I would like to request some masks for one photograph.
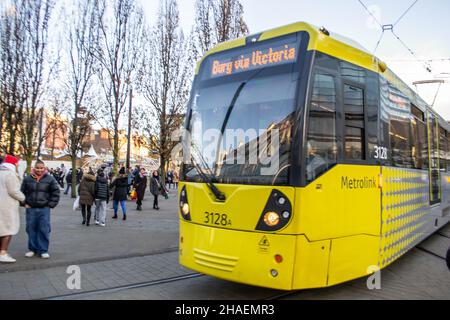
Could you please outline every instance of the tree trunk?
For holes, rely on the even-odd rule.
[[[166,185],[166,165],[167,161],[164,155],[161,155],[160,158],[160,170],[162,185],[163,186],[165,187]]]
[[[119,134],[118,130],[115,129],[113,141],[113,158],[114,156],[113,165],[113,173],[116,175],[118,173],[119,169]]]
[[[29,153],[25,156],[27,165],[26,169],[26,173],[29,174],[31,173],[32,162],[34,157],[33,156],[33,155]]]
[[[77,197],[77,189],[76,191],[77,183],[77,179],[76,160],[76,156],[72,155],[72,160],[71,158],[72,164],[72,171],[71,190],[71,196],[73,199]]]

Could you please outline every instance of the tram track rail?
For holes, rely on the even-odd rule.
[[[160,279],[144,282],[102,289],[92,290],[67,294],[65,294],[38,299],[39,300],[62,300],[67,298],[74,299],[79,299],[88,297],[93,295],[102,294],[115,293],[121,291],[134,289],[145,288],[158,285],[172,283],[180,281],[188,280],[196,278],[204,277],[205,275],[198,273],[193,273],[185,275]]]

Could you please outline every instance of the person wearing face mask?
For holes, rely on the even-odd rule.
[[[44,162],[37,160],[33,169],[30,175],[26,176],[22,184],[21,191],[25,194],[26,220],[26,230],[29,238],[28,245],[29,252],[26,253],[26,257],[31,258],[37,254],[44,259],[51,258],[48,252],[49,246],[51,228],[50,221],[50,210],[55,208],[58,205],[60,197],[60,188],[58,182],[47,171]]]
[[[19,159],[7,154],[2,164],[0,164],[0,194],[2,197],[2,201],[0,201],[0,263],[13,263],[17,261],[8,254],[8,248],[13,236],[19,232],[20,226],[19,203],[25,200],[25,195],[20,190],[20,180],[17,171]]]

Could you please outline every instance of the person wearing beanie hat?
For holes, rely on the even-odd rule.
[[[0,201],[0,263],[13,263],[17,261],[9,255],[7,251],[12,237],[18,233],[20,228],[19,203],[25,200],[25,195],[20,190],[20,179],[17,170],[19,159],[10,155],[6,155],[2,164],[0,164],[0,194],[2,197],[2,201]]]

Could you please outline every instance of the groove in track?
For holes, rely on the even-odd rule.
[[[439,232],[438,231],[437,235],[444,237],[448,239],[450,239],[450,236],[448,236]]]
[[[264,301],[267,301],[278,300],[282,298],[288,297],[289,296],[294,295],[300,292],[301,292],[301,290],[297,290],[295,291],[291,291],[282,293],[272,296],[265,298],[261,299]]]
[[[205,275],[196,273],[186,275],[162,279],[139,283],[128,285],[114,287],[102,289],[86,291],[84,292],[74,293],[55,296],[51,297],[43,298],[43,300],[59,300],[65,298],[80,298],[88,296],[95,294],[110,293],[126,290],[148,287],[163,284],[171,283],[179,281],[187,280],[195,278],[203,277]]]
[[[446,258],[429,250],[422,247],[416,246],[416,250],[417,249],[424,252],[439,258],[443,260],[446,260]]]

